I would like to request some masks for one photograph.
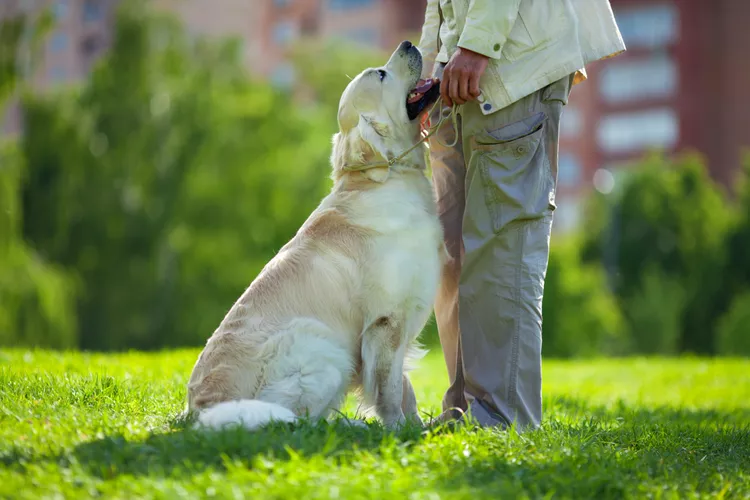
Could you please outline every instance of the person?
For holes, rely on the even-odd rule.
[[[572,86],[586,79],[585,65],[623,52],[625,47],[608,0],[428,0],[419,46],[425,62],[424,78],[439,78],[442,100],[428,120],[434,126],[444,108],[456,106],[455,126],[445,124],[429,139],[432,176],[447,248],[452,258],[442,270],[442,282],[435,304],[436,321],[450,381],[438,422],[453,422],[469,411],[480,426],[507,426],[515,422],[519,432],[539,426],[542,418],[541,369],[542,327],[542,304],[556,192],[560,119]]]

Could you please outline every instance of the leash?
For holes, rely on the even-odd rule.
[[[454,141],[450,144],[445,144],[438,138],[435,139],[444,147],[453,147],[457,144],[459,135],[457,128],[457,105],[454,103],[448,114],[445,114],[445,108],[441,108],[439,122],[433,127],[429,127],[427,132],[422,139],[399,155],[387,160],[356,165],[343,165],[342,170],[346,172],[356,172],[368,170],[374,168],[390,168],[397,162],[403,159],[433,135],[438,132],[447,119],[451,120],[455,134]],[[427,116],[431,116],[436,107],[442,103],[440,97],[429,111]]]

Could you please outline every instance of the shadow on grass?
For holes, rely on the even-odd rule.
[[[259,458],[286,461],[292,454],[304,456],[320,455],[350,463],[353,450],[368,451],[377,457],[394,443],[410,450],[426,469],[449,471],[431,479],[439,491],[486,493],[492,498],[515,496],[521,491],[532,497],[552,495],[579,498],[614,498],[652,494],[658,490],[680,498],[693,491],[715,496],[727,487],[727,497],[731,497],[750,471],[750,409],[732,411],[634,407],[620,404],[610,408],[591,406],[580,400],[565,398],[551,401],[546,411],[550,417],[539,430],[517,435],[496,430],[459,429],[456,436],[442,436],[415,426],[392,434],[375,423],[367,428],[352,427],[344,422],[293,425],[277,424],[252,433],[240,429],[209,433],[192,430],[178,423],[168,432],[154,433],[141,440],[128,440],[120,434],[81,444],[63,455],[51,457],[24,457],[27,462],[52,461],[62,466],[75,460],[92,475],[106,479],[124,474],[159,476],[187,474],[209,468],[223,470],[228,462],[240,461],[253,468]],[[487,452],[455,457],[455,445],[448,444],[455,437]],[[451,467],[434,467],[428,462],[443,461]],[[434,450],[445,445],[437,456]]]
[[[472,494],[485,493],[498,498],[523,492],[533,498],[552,495],[576,498],[617,498],[661,495],[683,497],[696,493],[729,498],[749,498],[750,491],[750,409],[731,411],[660,408],[633,408],[620,403],[614,408],[590,407],[580,400],[564,398],[552,402],[554,418],[545,422],[543,428],[508,440],[505,449],[489,458],[468,463],[451,469],[450,475],[441,479],[441,489],[445,491],[471,490]]]
[[[365,427],[358,427],[339,420],[332,422],[303,423],[295,424],[274,423],[252,433],[239,428],[232,428],[218,432],[194,430],[185,425],[178,425],[170,432],[153,434],[141,441],[129,441],[121,435],[111,436],[79,445],[74,451],[75,459],[93,474],[103,478],[108,478],[121,474],[144,475],[167,475],[212,467],[224,470],[227,461],[241,461],[252,467],[254,460],[258,457],[275,460],[289,460],[290,452],[299,456],[321,455],[328,457],[335,457],[357,450],[376,450],[392,441],[411,446],[421,440],[426,434],[424,429],[415,425],[408,426],[394,433],[387,430],[377,423],[372,423]]]

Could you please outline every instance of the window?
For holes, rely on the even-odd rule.
[[[363,28],[348,30],[342,34],[344,38],[366,46],[375,46],[379,44],[379,34],[377,29],[370,27],[363,27]]]
[[[615,18],[627,48],[658,48],[675,42],[679,37],[679,25],[677,8],[670,4],[663,3],[659,4],[615,10]]]
[[[54,15],[58,20],[63,19],[67,16],[68,8],[68,0],[55,0],[53,7]]]
[[[61,52],[67,49],[68,43],[68,38],[67,34],[63,33],[55,33],[50,39],[49,45],[50,51],[55,52]]]
[[[563,109],[561,117],[560,132],[564,137],[574,138],[579,136],[583,126],[583,118],[579,109],[570,104]]]
[[[93,35],[91,35],[84,38],[81,42],[80,49],[82,54],[86,57],[91,57],[96,54],[100,44],[97,37]]]
[[[604,99],[611,103],[623,103],[646,99],[667,98],[675,94],[678,84],[678,68],[674,61],[668,56],[655,56],[651,58],[639,60],[618,62],[613,60],[602,69],[599,90]]]
[[[290,89],[294,84],[296,77],[294,67],[290,64],[285,62],[277,65],[272,72],[271,77],[271,82],[275,87],[286,90]]]
[[[101,4],[101,0],[85,0],[83,7],[83,18],[84,22],[93,22],[101,20],[103,16],[103,9]]]
[[[559,186],[567,188],[575,187],[580,184],[582,175],[582,168],[579,160],[575,155],[563,153],[559,156],[558,165],[558,182]]]
[[[274,26],[272,34],[273,42],[279,45],[286,45],[293,41],[297,36],[297,28],[296,24],[290,21],[281,21]]]
[[[341,10],[355,8],[360,8],[367,7],[373,4],[375,0],[329,0],[328,5],[331,10]]]
[[[598,143],[603,150],[609,153],[621,153],[630,152],[652,148],[670,148],[677,143],[679,132],[678,118],[674,110],[667,108],[659,108],[642,111],[615,114],[607,116],[602,120],[598,129]]]

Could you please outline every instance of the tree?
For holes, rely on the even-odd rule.
[[[50,260],[76,274],[82,286],[77,306],[82,348],[93,349],[151,348],[203,343],[229,307],[273,253],[289,239],[323,195],[328,184],[329,137],[322,135],[319,113],[299,111],[288,95],[251,79],[241,62],[236,41],[191,40],[173,19],[153,15],[138,2],[128,2],[118,14],[112,47],[82,87],[64,90],[46,98],[29,95],[24,98],[25,130],[20,149],[30,168],[23,194],[25,238]]]
[[[44,260],[25,243],[21,233],[23,218],[19,193],[26,166],[15,144],[0,140],[0,345],[44,345],[62,348],[75,346],[74,282],[70,276],[58,267]],[[36,19],[17,16],[0,20],[0,115],[4,115],[4,106],[7,101],[24,82],[23,62],[28,60],[28,67],[33,67],[33,56],[49,24],[48,16],[43,15]]]
[[[684,290],[684,306],[680,316],[679,350],[700,353],[712,353],[715,324],[727,301],[722,275],[727,258],[725,238],[732,223],[732,213],[721,190],[709,177],[702,159],[695,155],[685,155],[672,162],[661,156],[651,156],[635,169],[618,196],[610,203],[597,202],[604,214],[602,221],[592,222],[591,227],[599,231],[591,231],[585,254],[589,259],[600,258],[609,264],[613,285],[622,307],[626,307],[647,286],[646,277],[650,272],[657,272]]]
[[[626,345],[623,335],[623,321],[615,298],[608,289],[603,269],[596,263],[583,263],[579,254],[580,246],[577,238],[570,237],[565,241],[559,241],[552,246],[545,283],[545,290],[543,308],[543,353],[545,357],[578,357],[602,354],[617,354],[622,353]]]

